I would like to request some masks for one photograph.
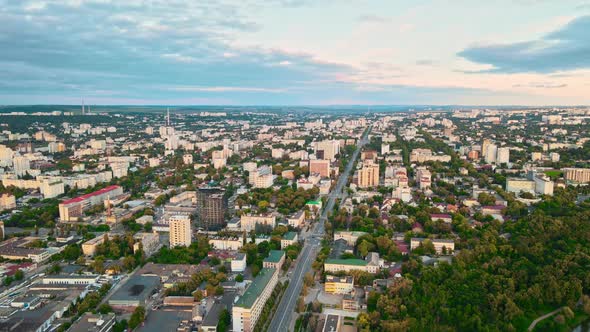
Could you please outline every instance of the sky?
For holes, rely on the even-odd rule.
[[[66,0],[58,1],[0,0],[0,104],[80,104],[161,105],[560,105],[590,105],[590,0],[498,0],[488,1],[454,0],[439,1],[355,0]]]

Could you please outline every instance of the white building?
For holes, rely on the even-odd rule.
[[[13,158],[13,163],[14,171],[17,176],[22,176],[26,174],[29,169],[30,171],[30,162],[28,158],[23,156],[17,156]]]
[[[507,164],[509,163],[510,149],[507,147],[501,147],[497,149],[496,165],[497,164],[503,164],[503,163]]]
[[[231,272],[235,273],[238,272],[244,272],[246,268],[247,264],[246,263],[246,254],[244,253],[238,253],[231,261]]]
[[[220,250],[232,250],[236,251],[243,247],[243,239],[240,237],[211,237],[208,241],[211,246],[215,249]]]

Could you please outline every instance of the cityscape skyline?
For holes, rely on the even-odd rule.
[[[124,4],[101,0],[97,1],[0,1],[0,18],[4,23],[0,29],[0,71],[4,79],[0,84],[0,104],[81,104],[83,98],[88,105],[463,105],[588,105],[590,101],[587,91],[590,87],[590,44],[586,34],[590,27],[590,4],[586,1],[504,1],[499,4],[426,1],[407,3],[384,1],[306,1],[302,0],[244,1],[223,0],[212,3],[196,3],[128,0]]]

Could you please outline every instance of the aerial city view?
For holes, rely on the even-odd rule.
[[[47,332],[262,332],[527,331],[590,332],[590,1],[500,0],[496,1],[298,0],[58,0],[0,0],[0,331]]]

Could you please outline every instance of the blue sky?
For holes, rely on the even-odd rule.
[[[541,0],[486,1],[302,0],[222,0],[218,1],[110,0],[14,1],[0,0],[0,104],[79,104],[83,98],[90,104],[316,105],[361,104],[568,105],[590,104],[590,0],[563,1]]]

